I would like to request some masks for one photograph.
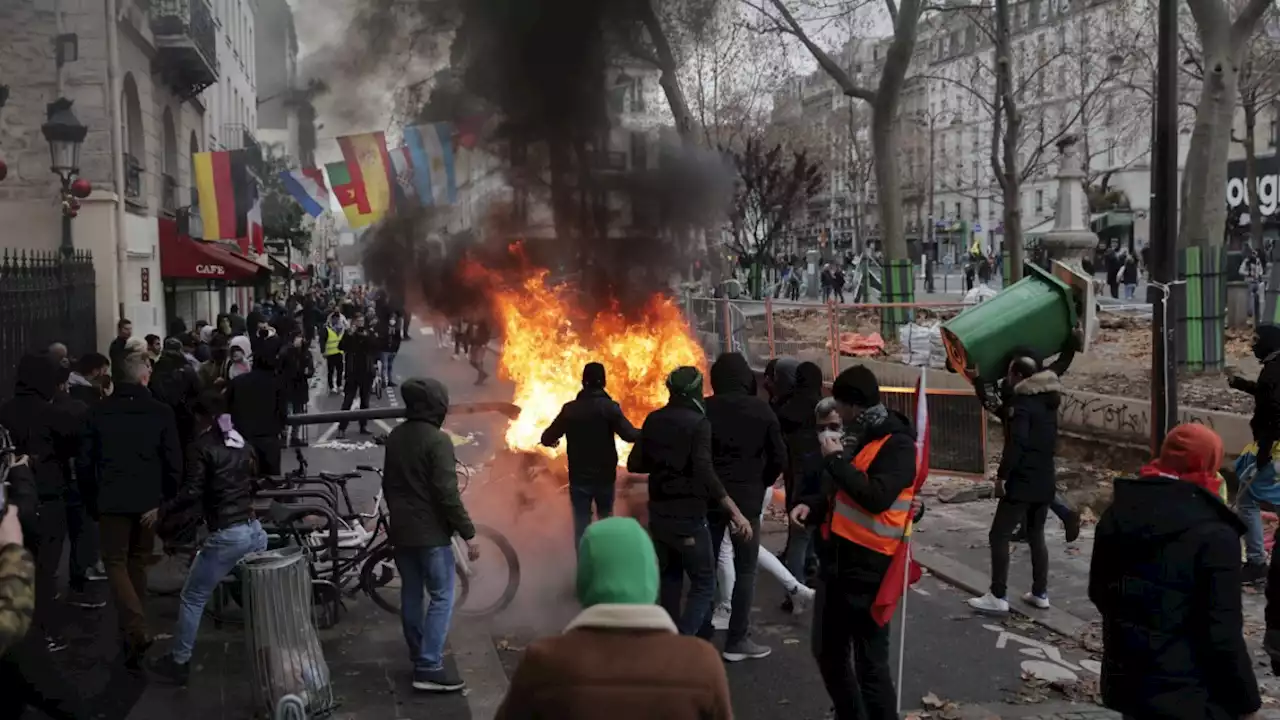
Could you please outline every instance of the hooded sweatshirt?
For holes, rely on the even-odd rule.
[[[764,488],[771,486],[786,465],[787,452],[782,438],[779,421],[766,401],[757,396],[755,376],[744,356],[739,353],[728,353],[720,356],[709,370],[714,395],[706,400],[706,410],[712,431],[712,454],[715,471],[727,493],[747,518],[755,518],[761,514]]]
[[[1097,526],[1089,580],[1089,597],[1102,614],[1104,651],[1101,688],[1105,706],[1130,716],[1142,718],[1236,718],[1258,710],[1261,703],[1251,658],[1243,637],[1240,546],[1244,525],[1216,496],[1186,480],[1165,476],[1116,479],[1113,505],[1104,512]]]
[[[567,439],[568,470],[570,484],[576,486],[611,486],[616,482],[618,457],[614,436],[632,444],[639,438],[639,432],[624,415],[619,405],[605,391],[606,380],[604,368],[591,362],[584,371],[583,388],[574,400],[567,403],[541,436],[541,445],[554,446],[563,438]]]
[[[29,455],[29,462],[35,477],[37,491],[41,499],[56,499],[62,496],[66,483],[62,467],[73,458],[62,454],[62,448],[75,446],[74,439],[80,425],[74,415],[55,406],[52,401],[57,388],[59,365],[46,354],[29,354],[22,357],[17,368],[14,396],[0,407],[0,426],[8,428],[17,454]]]
[[[234,379],[240,375],[248,373],[252,368],[252,347],[249,338],[243,335],[237,335],[230,340],[228,352],[228,360],[226,368],[227,379]],[[244,358],[239,362],[231,361],[232,354],[235,349],[241,349]]]
[[[777,382],[779,388],[786,386],[786,393],[774,407],[779,420],[781,432],[787,448],[787,459],[784,471],[786,476],[785,481],[788,499],[796,495],[796,485],[805,477],[818,470],[822,458],[818,441],[814,411],[823,394],[823,381],[821,369],[811,361],[797,364],[790,380],[782,381],[787,373],[779,373]]]
[[[404,382],[399,390],[406,407],[406,420],[392,431],[385,442],[385,473],[383,487],[390,516],[389,540],[397,547],[423,548],[448,546],[455,532],[468,540],[474,537],[476,531],[459,495],[453,442],[441,429],[449,407],[448,391],[438,380],[414,378]]]

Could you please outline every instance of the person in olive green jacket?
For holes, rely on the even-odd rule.
[[[449,407],[448,391],[438,380],[414,378],[403,383],[399,391],[406,408],[406,421],[391,432],[385,443],[383,491],[390,517],[388,537],[395,548],[394,558],[402,581],[402,623],[413,667],[413,685],[415,689],[438,692],[460,691],[465,685],[462,680],[444,667],[442,655],[452,613],[454,581],[453,535],[460,535],[467,543],[471,560],[478,559],[478,547],[474,542],[475,528],[462,502],[458,486],[453,442],[441,428]],[[431,596],[424,610],[423,588]]]
[[[30,625],[35,603],[34,592],[34,566],[32,554],[23,546],[23,536],[16,505],[9,504],[0,524],[0,657],[26,635]]]

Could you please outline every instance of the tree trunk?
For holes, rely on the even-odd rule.
[[[642,21],[654,47],[660,72],[660,84],[663,89],[669,104],[677,131],[686,146],[696,145],[693,116],[679,81],[678,68],[670,42],[653,6],[652,0],[640,0],[639,7]]]
[[[1245,139],[1246,183],[1249,206],[1250,230],[1250,246],[1258,252],[1263,253],[1263,216],[1261,210],[1261,203],[1258,197],[1258,176],[1256,146],[1257,105],[1245,102],[1243,109],[1245,125]]]
[[[899,148],[898,105],[915,44],[921,5],[914,0],[901,3],[894,38],[886,54],[885,63],[872,107],[871,130],[878,205],[881,217],[882,246],[886,263],[910,259],[905,235],[900,168],[896,154]]]
[[[997,174],[1002,191],[1003,204],[1004,242],[1009,254],[1008,278],[1011,284],[1022,279],[1025,262],[1025,248],[1021,223],[1020,170],[1017,165],[1017,152],[1022,120],[1015,101],[1012,80],[1012,60],[1010,44],[1010,10],[1008,0],[996,0],[996,27],[995,40],[997,100],[995,113],[997,117],[994,124],[993,157],[997,152],[996,143],[1000,145],[1001,158],[993,158],[993,168]],[[1002,118],[1004,123],[1003,133],[1000,128]]]
[[[1227,214],[1225,195],[1230,138],[1238,92],[1240,49],[1232,47],[1232,34],[1230,25],[1223,21],[1220,27],[1210,23],[1202,23],[1199,29],[1205,72],[1185,164],[1181,195],[1184,203],[1180,213],[1177,246],[1179,251],[1192,247],[1220,246],[1223,240]]]

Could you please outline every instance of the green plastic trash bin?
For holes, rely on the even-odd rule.
[[[1076,300],[1070,286],[1030,262],[1026,267],[1027,276],[988,300],[967,309],[942,325],[941,333],[951,371],[963,374],[972,381],[978,378],[990,379],[1004,372],[1000,366],[1015,348],[1031,348],[1043,357],[1058,353],[1067,345],[1077,322]]]

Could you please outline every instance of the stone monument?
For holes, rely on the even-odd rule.
[[[1058,188],[1053,229],[1041,237],[1042,245],[1051,261],[1056,261],[1051,272],[1075,289],[1081,306],[1076,308],[1086,330],[1085,347],[1096,336],[1098,329],[1095,301],[1095,287],[1093,275],[1084,270],[1082,260],[1096,251],[1100,238],[1090,229],[1088,199],[1084,185],[1086,175],[1076,148],[1078,137],[1069,134],[1058,142],[1059,157]]]

